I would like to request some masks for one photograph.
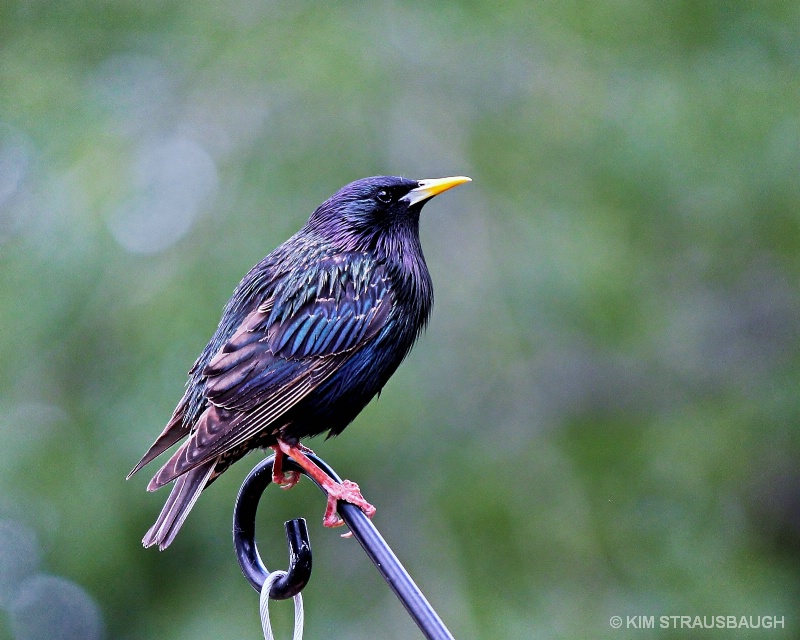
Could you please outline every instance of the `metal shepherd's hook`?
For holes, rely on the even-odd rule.
[[[265,581],[270,573],[260,557],[255,541],[255,523],[257,507],[262,493],[271,482],[274,456],[271,456],[254,468],[246,478],[239,491],[234,512],[233,532],[235,549],[239,563],[244,575],[256,591],[260,592]],[[288,599],[302,591],[310,578],[312,566],[312,556],[306,521],[301,518],[285,522],[285,527],[290,557],[286,575],[274,581],[269,593],[270,598],[276,600]]]
[[[339,501],[337,511],[357,540],[428,640],[454,640],[452,635],[382,537],[370,519],[357,506]],[[244,575],[253,587],[259,592],[270,573],[261,559],[255,541],[255,516],[260,497],[271,481],[274,456],[270,456],[258,464],[250,473],[241,486],[234,511],[233,533],[236,555]],[[270,599],[287,599],[299,593],[309,581],[312,566],[311,549],[305,519],[295,519],[285,523],[290,556],[289,566],[286,575],[275,580],[269,591]],[[310,459],[336,482],[341,482],[340,478],[325,462],[315,455],[307,454]],[[283,460],[283,471],[295,471],[311,477],[289,457]]]

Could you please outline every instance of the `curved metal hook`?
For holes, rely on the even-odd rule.
[[[337,511],[392,590],[400,600],[428,640],[454,640],[452,635],[368,517],[357,506],[339,500]],[[234,541],[240,565],[245,576],[259,593],[268,573],[258,556],[254,539],[255,510],[260,496],[271,481],[274,455],[262,460],[250,473],[240,489],[234,512]],[[291,552],[289,575],[277,580],[269,594],[271,598],[284,599],[299,593],[310,577],[311,565],[311,554],[306,531],[305,542],[307,549],[307,572],[303,579],[302,572],[304,563]],[[340,477],[324,460],[309,452],[306,456],[335,481],[341,483]],[[323,488],[288,456],[283,459],[283,470],[303,473],[321,489]],[[288,537],[290,524],[301,522],[305,531],[305,520],[296,520],[286,523]],[[302,549],[304,543],[300,540],[298,548]],[[293,540],[289,537],[290,547]]]
[[[234,510],[233,531],[234,544],[237,558],[243,573],[255,590],[259,593],[270,572],[260,557],[255,540],[255,521],[257,508],[261,495],[272,480],[272,472],[274,456],[270,456],[254,468],[246,478],[240,489]],[[285,526],[289,550],[289,566],[286,575],[276,579],[269,590],[269,597],[276,600],[289,599],[301,591],[307,584],[311,574],[312,564],[311,548],[305,519],[300,518],[285,522]],[[294,470],[293,461],[285,460],[284,469]]]

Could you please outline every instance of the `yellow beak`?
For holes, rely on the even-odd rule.
[[[435,179],[427,179],[418,181],[418,187],[414,188],[405,196],[400,200],[407,202],[409,206],[422,202],[435,196],[445,191],[462,184],[471,181],[471,178],[464,176],[457,176]]]

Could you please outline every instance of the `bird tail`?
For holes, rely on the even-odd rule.
[[[155,523],[145,535],[142,541],[145,548],[158,544],[159,549],[163,550],[169,546],[174,539],[192,507],[207,484],[218,461],[218,457],[194,468],[177,478],[174,486],[162,510]]]

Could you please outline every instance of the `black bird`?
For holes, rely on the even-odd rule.
[[[351,502],[371,516],[375,510],[362,496],[355,482],[335,483],[305,456],[300,440],[328,431],[329,437],[341,433],[391,377],[428,321],[433,301],[432,285],[419,240],[419,215],[426,200],[471,179],[464,176],[419,181],[381,175],[350,183],[318,207],[303,228],[249,271],[227,304],[217,330],[190,371],[186,391],[166,427],[128,477],[182,439],[186,439],[149,483],[149,492],[176,481],[158,519],[143,538],[144,546],[168,547],[203,489],[246,453],[259,447],[275,450],[274,481],[289,488],[300,478],[282,473],[281,458],[288,454],[323,485],[328,495],[324,526],[337,526],[336,500]]]

